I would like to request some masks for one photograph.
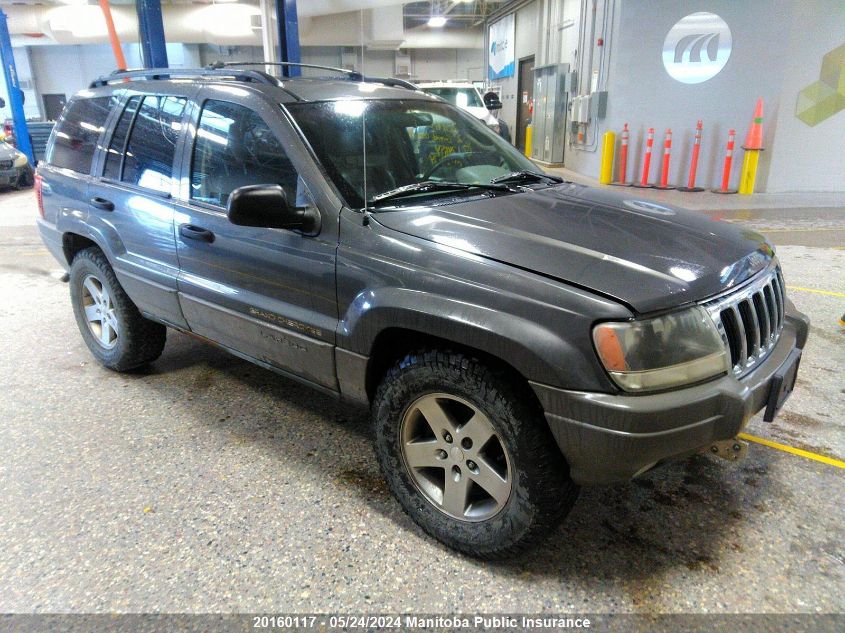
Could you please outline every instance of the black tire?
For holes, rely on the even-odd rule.
[[[389,370],[376,392],[372,409],[377,457],[390,489],[408,514],[428,533],[450,547],[475,557],[490,559],[509,557],[533,546],[566,516],[577,499],[579,489],[569,477],[568,468],[556,445],[538,404],[526,384],[522,386],[506,372],[494,370],[472,356],[448,350],[429,350],[409,354]],[[487,417],[508,457],[511,489],[504,505],[490,518],[476,521],[462,520],[449,515],[423,493],[412,476],[403,453],[400,427],[407,411],[425,395],[435,393],[452,395],[470,404]]]
[[[162,353],[166,339],[166,327],[144,318],[120,285],[106,257],[99,248],[92,247],[78,252],[71,263],[69,284],[74,314],[82,337],[92,354],[100,364],[116,371],[126,371],[157,359]],[[106,347],[94,334],[85,313],[83,283],[91,276],[108,290],[113,308],[113,315],[118,327],[112,347]]]

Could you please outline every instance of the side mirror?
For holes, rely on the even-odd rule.
[[[289,204],[285,193],[280,185],[247,185],[231,191],[227,205],[227,215],[230,222],[235,225],[277,229],[298,230],[308,234],[316,233],[319,228],[319,214],[311,207],[296,207]]]

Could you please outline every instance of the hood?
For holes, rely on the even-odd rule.
[[[441,206],[411,207],[380,211],[371,217],[387,228],[542,274],[614,298],[641,313],[661,310],[708,298],[741,283],[769,265],[775,252],[761,235],[688,211],[668,207],[616,192],[569,183],[530,192],[479,199]]]

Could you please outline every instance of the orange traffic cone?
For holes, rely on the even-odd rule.
[[[758,98],[751,126],[743,145],[743,149],[759,150],[763,149],[763,132],[762,128],[763,116],[763,102],[762,98]]]

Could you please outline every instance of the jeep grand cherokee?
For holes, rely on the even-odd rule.
[[[419,91],[355,77],[278,79],[259,71],[219,67],[213,70],[118,73],[96,81],[69,102],[56,127],[37,177],[42,240],[70,273],[70,298],[82,338],[100,364],[121,372],[154,360],[163,352],[167,327],[194,334],[254,363],[343,399],[369,405],[375,430],[375,452],[390,489],[407,512],[432,536],[472,556],[505,556],[531,545],[571,509],[581,485],[625,481],[664,461],[731,439],[764,407],[770,421],[791,390],[809,326],[787,297],[781,269],[772,246],[759,234],[677,209],[638,200],[633,192],[590,188],[547,175],[471,115]]]

